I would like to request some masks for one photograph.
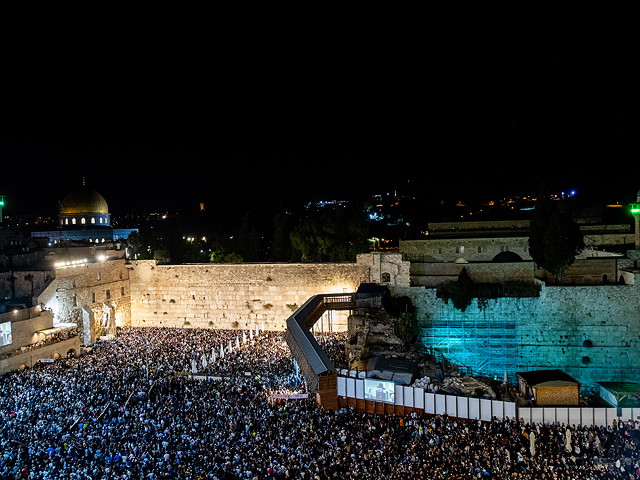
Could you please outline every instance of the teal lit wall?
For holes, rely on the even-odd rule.
[[[425,347],[435,347],[451,361],[471,368],[474,373],[503,379],[505,369],[511,382],[515,382],[515,372],[543,369],[561,369],[582,383],[584,388],[591,388],[599,381],[627,381],[640,379],[640,288],[633,273],[623,272],[627,285],[560,286],[542,286],[539,298],[501,298],[489,301],[485,309],[479,309],[475,299],[464,313],[436,297],[435,289],[412,287],[408,292],[418,309],[417,313],[421,323],[421,338]]]

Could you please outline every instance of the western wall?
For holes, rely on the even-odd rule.
[[[378,282],[387,274],[389,286],[403,285],[408,287],[409,271],[409,262],[402,262],[399,255],[365,254],[359,255],[356,263],[290,264],[286,263],[158,265],[153,261],[132,261],[131,282],[131,326],[153,326],[254,329],[256,325],[267,330],[284,330],[286,319],[310,297],[318,294],[355,292],[361,283]],[[333,312],[332,331],[346,331],[347,318],[345,313]]]
[[[470,367],[473,372],[502,376],[505,369],[513,382],[515,371],[560,368],[588,386],[597,381],[619,381],[640,378],[640,290],[639,273],[628,268],[617,270],[625,285],[553,286],[529,277],[540,284],[540,296],[524,298],[505,297],[490,300],[480,308],[475,298],[464,313],[436,296],[436,287],[410,285],[412,266],[398,254],[373,254],[359,255],[356,263],[320,264],[221,264],[157,265],[155,261],[132,261],[118,260],[56,270],[56,277],[40,296],[39,302],[52,309],[57,320],[77,322],[82,325],[84,345],[90,345],[103,331],[104,320],[108,317],[112,325],[254,329],[258,326],[270,330],[282,330],[290,314],[314,294],[355,292],[362,282],[386,283],[394,294],[410,296],[417,308],[422,340],[427,347],[436,347],[455,363]],[[466,264],[475,281],[489,281],[495,266],[474,271],[484,264]],[[347,316],[333,312],[332,324],[333,331],[346,330]],[[530,262],[521,262],[519,276],[532,271]],[[458,271],[438,271],[442,276],[455,278]],[[418,275],[435,273],[419,269]]]

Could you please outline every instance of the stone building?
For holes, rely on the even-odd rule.
[[[15,370],[22,366],[32,367],[36,363],[40,361],[53,361],[53,359],[63,357],[70,353],[80,354],[80,338],[75,334],[76,324],[54,324],[53,315],[51,311],[42,311],[37,307],[32,308],[16,310],[0,314],[0,374]]]
[[[529,220],[513,221],[467,222],[453,222],[429,223],[426,237],[421,240],[400,240],[399,250],[405,260],[423,263],[507,262],[531,260],[528,243],[529,231]],[[579,224],[587,248],[583,257],[603,256],[602,250],[609,248],[624,249],[634,247],[635,237],[630,225]]]
[[[580,383],[573,378],[562,371],[557,369],[553,370],[543,370],[523,372],[518,372],[519,389],[524,398],[530,398],[538,406],[556,406],[560,405],[571,406],[579,406],[579,397]]]

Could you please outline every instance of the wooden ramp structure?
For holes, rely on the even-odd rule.
[[[292,315],[287,320],[287,328],[285,332],[285,339],[291,351],[292,356],[298,364],[304,376],[309,394],[316,394],[317,401],[326,409],[338,410],[337,387],[337,371],[333,364],[318,343],[311,331],[312,327],[322,316],[327,310],[354,310],[356,293],[348,293],[346,294],[329,294],[317,295],[310,298]]]

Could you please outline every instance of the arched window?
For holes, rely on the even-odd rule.
[[[68,225],[68,218],[65,218],[64,220],[64,224],[67,225]]]
[[[95,224],[95,217],[91,217],[91,223],[94,224]]]
[[[89,242],[92,243],[92,239],[90,238],[89,237]]]
[[[76,219],[74,218],[72,218],[72,224],[75,225],[76,223]]]
[[[81,224],[83,224],[83,226],[86,222],[84,217],[82,218],[81,219]]]
[[[103,223],[103,219],[101,216],[99,219],[99,223],[102,224]]]
[[[390,274],[386,272],[382,273],[382,282],[385,283],[389,283],[390,281]]]

